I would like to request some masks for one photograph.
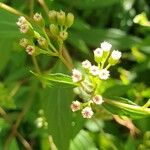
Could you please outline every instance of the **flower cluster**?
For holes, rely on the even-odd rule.
[[[59,12],[52,10],[50,11],[49,12],[49,29],[45,27],[45,22],[41,14],[37,13],[35,13],[32,19],[33,19],[34,26],[36,26],[36,28],[34,28],[30,22],[23,16],[19,17],[17,23],[16,23],[18,26],[20,30],[20,32],[24,34],[26,38],[22,38],[20,41],[20,45],[24,48],[25,48],[27,53],[30,55],[37,55],[42,53],[45,54],[56,56],[60,53],[56,52],[59,51],[62,47],[63,41],[67,39],[68,35],[67,29],[71,27],[74,21],[74,17],[72,13],[65,14],[65,12],[61,11]],[[52,41],[55,41],[55,46],[60,48],[56,49]],[[49,37],[47,33],[48,32],[52,35]],[[51,37],[52,39],[52,40],[50,39]],[[36,30],[39,29],[38,31]]]
[[[76,69],[73,69],[72,72],[72,79],[77,85],[76,89],[75,87],[74,89],[74,93],[78,95],[83,101],[82,102],[78,101],[77,100],[72,102],[71,107],[72,111],[74,112],[80,110],[83,117],[84,118],[90,118],[92,117],[94,113],[92,108],[93,108],[94,105],[101,105],[104,101],[103,97],[99,94],[98,88],[98,84],[100,84],[102,80],[103,81],[107,80],[109,78],[110,74],[109,68],[119,62],[119,60],[121,57],[121,52],[117,50],[110,50],[112,49],[112,45],[110,43],[103,41],[100,45],[100,47],[94,50],[94,59],[96,63],[96,65],[92,65],[90,61],[86,60],[82,62],[82,66],[84,73]]]

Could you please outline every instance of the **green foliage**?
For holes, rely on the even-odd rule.
[[[45,5],[51,10],[69,12],[73,13],[75,17],[75,22],[69,31],[68,38],[65,45],[64,51],[59,52],[69,60],[69,65],[73,61],[76,67],[80,67],[82,60],[87,59],[93,62],[93,55],[92,51],[104,40],[108,41],[113,45],[113,49],[118,49],[123,52],[123,56],[116,68],[111,69],[112,74],[112,78],[98,87],[99,91],[105,99],[105,101],[102,106],[94,107],[95,115],[91,120],[84,120],[79,113],[71,113],[70,106],[72,100],[82,99],[75,97],[72,91],[73,87],[77,85],[72,82],[70,74],[66,69],[65,65],[60,63],[56,57],[50,57],[42,55],[36,57],[42,73],[37,72],[30,56],[27,56],[25,52],[19,45],[19,40],[22,36],[17,28],[16,23],[18,16],[13,13],[11,9],[5,11],[1,6],[2,2],[25,14],[30,17],[30,21],[34,24],[31,18],[34,12],[41,13],[45,20],[46,30],[50,36],[49,29],[48,18],[42,6],[38,1],[34,1],[0,0],[0,118],[0,149],[4,149],[5,144],[12,132],[15,123],[18,124],[17,131],[7,145],[8,150],[17,150],[26,149],[17,134],[19,132],[29,145],[34,149],[48,150],[49,149],[68,150],[109,150],[127,150],[129,149],[134,150],[149,149],[149,140],[150,108],[144,107],[150,97],[150,82],[149,78],[150,70],[150,37],[149,33],[150,29],[149,22],[150,2],[147,0],[79,0],[72,1],[68,0],[57,0],[53,1],[45,0]],[[122,118],[128,117],[133,119],[133,129],[127,130],[128,126],[121,125],[113,120],[113,114],[117,114]],[[42,109],[44,112],[44,116],[48,124],[48,128],[40,128],[36,126],[36,120],[39,116],[38,112]],[[138,22],[134,22],[136,15],[144,17]],[[54,38],[51,42],[57,47],[59,47]],[[135,131],[134,125],[137,127],[140,132]],[[66,51],[71,55],[71,61],[69,58]],[[116,73],[118,68],[119,66],[119,73]],[[125,97],[125,100],[119,97]]]

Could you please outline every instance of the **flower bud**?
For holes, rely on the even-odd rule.
[[[35,46],[31,45],[29,45],[26,47],[26,51],[29,55],[33,55],[35,52]]]
[[[72,13],[68,13],[66,17],[66,21],[65,26],[69,28],[70,27],[71,27],[74,21],[74,15]]]
[[[41,48],[46,49],[48,48],[48,45],[46,39],[42,37],[41,37],[37,39],[38,43]]]
[[[64,31],[61,31],[59,34],[60,37],[63,41],[67,39],[68,37],[68,32]]]
[[[94,99],[92,99],[95,104],[99,105],[103,103],[103,100],[101,95],[97,95],[92,98]]]
[[[25,38],[22,38],[19,43],[22,47],[26,48],[27,46],[28,44],[29,46],[29,40]]]
[[[41,14],[37,13],[35,13],[35,15],[33,17],[34,20],[37,24],[38,25],[41,27],[44,27],[45,25],[44,20]]]
[[[73,92],[78,95],[81,94],[81,91],[80,87],[77,87],[73,89]]]
[[[58,25],[62,26],[65,25],[65,21],[66,15],[65,17],[65,12],[61,11],[59,12],[57,12],[57,21]]]
[[[24,16],[20,16],[18,19],[17,23],[16,24],[20,27],[22,25],[27,23],[27,21]]]
[[[53,36],[57,36],[59,33],[59,29],[57,25],[53,24],[51,24],[50,27],[50,32],[51,32]]]
[[[50,22],[52,24],[56,24],[57,18],[57,12],[55,10],[51,10],[51,12],[50,10],[48,14]]]

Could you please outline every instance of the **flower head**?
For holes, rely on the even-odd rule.
[[[35,51],[35,47],[31,45],[28,45],[26,48],[26,52],[30,55],[32,55]]]
[[[93,76],[97,76],[99,73],[99,68],[96,66],[94,65],[90,67],[90,72]]]
[[[103,50],[100,48],[98,48],[94,50],[94,56],[97,57],[102,57],[103,53]]]
[[[82,80],[82,74],[79,70],[75,69],[73,69],[72,72],[72,78],[73,82],[78,82]]]
[[[112,46],[110,43],[104,41],[104,42],[101,43],[101,49],[104,51],[110,51]]]
[[[86,60],[82,62],[82,67],[86,69],[87,69],[91,67],[91,62],[87,60]]]
[[[80,102],[78,101],[73,101],[71,105],[71,110],[74,112],[80,110]]]
[[[111,55],[112,59],[117,60],[119,60],[121,57],[121,52],[117,50],[113,50],[112,54]]]
[[[37,13],[35,13],[35,15],[33,17],[34,20],[38,22],[42,20],[42,18],[41,14]]]
[[[108,70],[104,69],[103,69],[99,71],[99,78],[103,80],[109,79],[108,78],[110,74]]]
[[[92,107],[86,107],[82,110],[81,114],[82,113],[83,118],[91,118],[93,115],[94,114],[91,108]]]
[[[95,104],[99,105],[103,103],[103,100],[101,95],[97,95],[92,98],[94,99],[92,99]]]

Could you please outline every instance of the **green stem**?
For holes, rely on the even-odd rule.
[[[127,104],[126,103],[122,103],[117,101],[106,99],[105,98],[105,102],[113,105],[119,107],[117,108],[123,109],[128,111],[137,113],[138,114],[142,114],[146,116],[146,115],[150,115],[150,109],[148,108],[144,108],[140,106]]]
[[[150,105],[150,99],[149,99],[146,104],[142,107],[144,109],[149,107]]]
[[[34,65],[37,72],[37,73],[41,74],[41,71],[39,67],[35,56],[32,56],[32,60]]]
[[[51,42],[45,30],[45,28],[42,29],[44,30],[42,30],[46,39],[47,40],[50,47],[55,53],[59,53],[58,52]]]

